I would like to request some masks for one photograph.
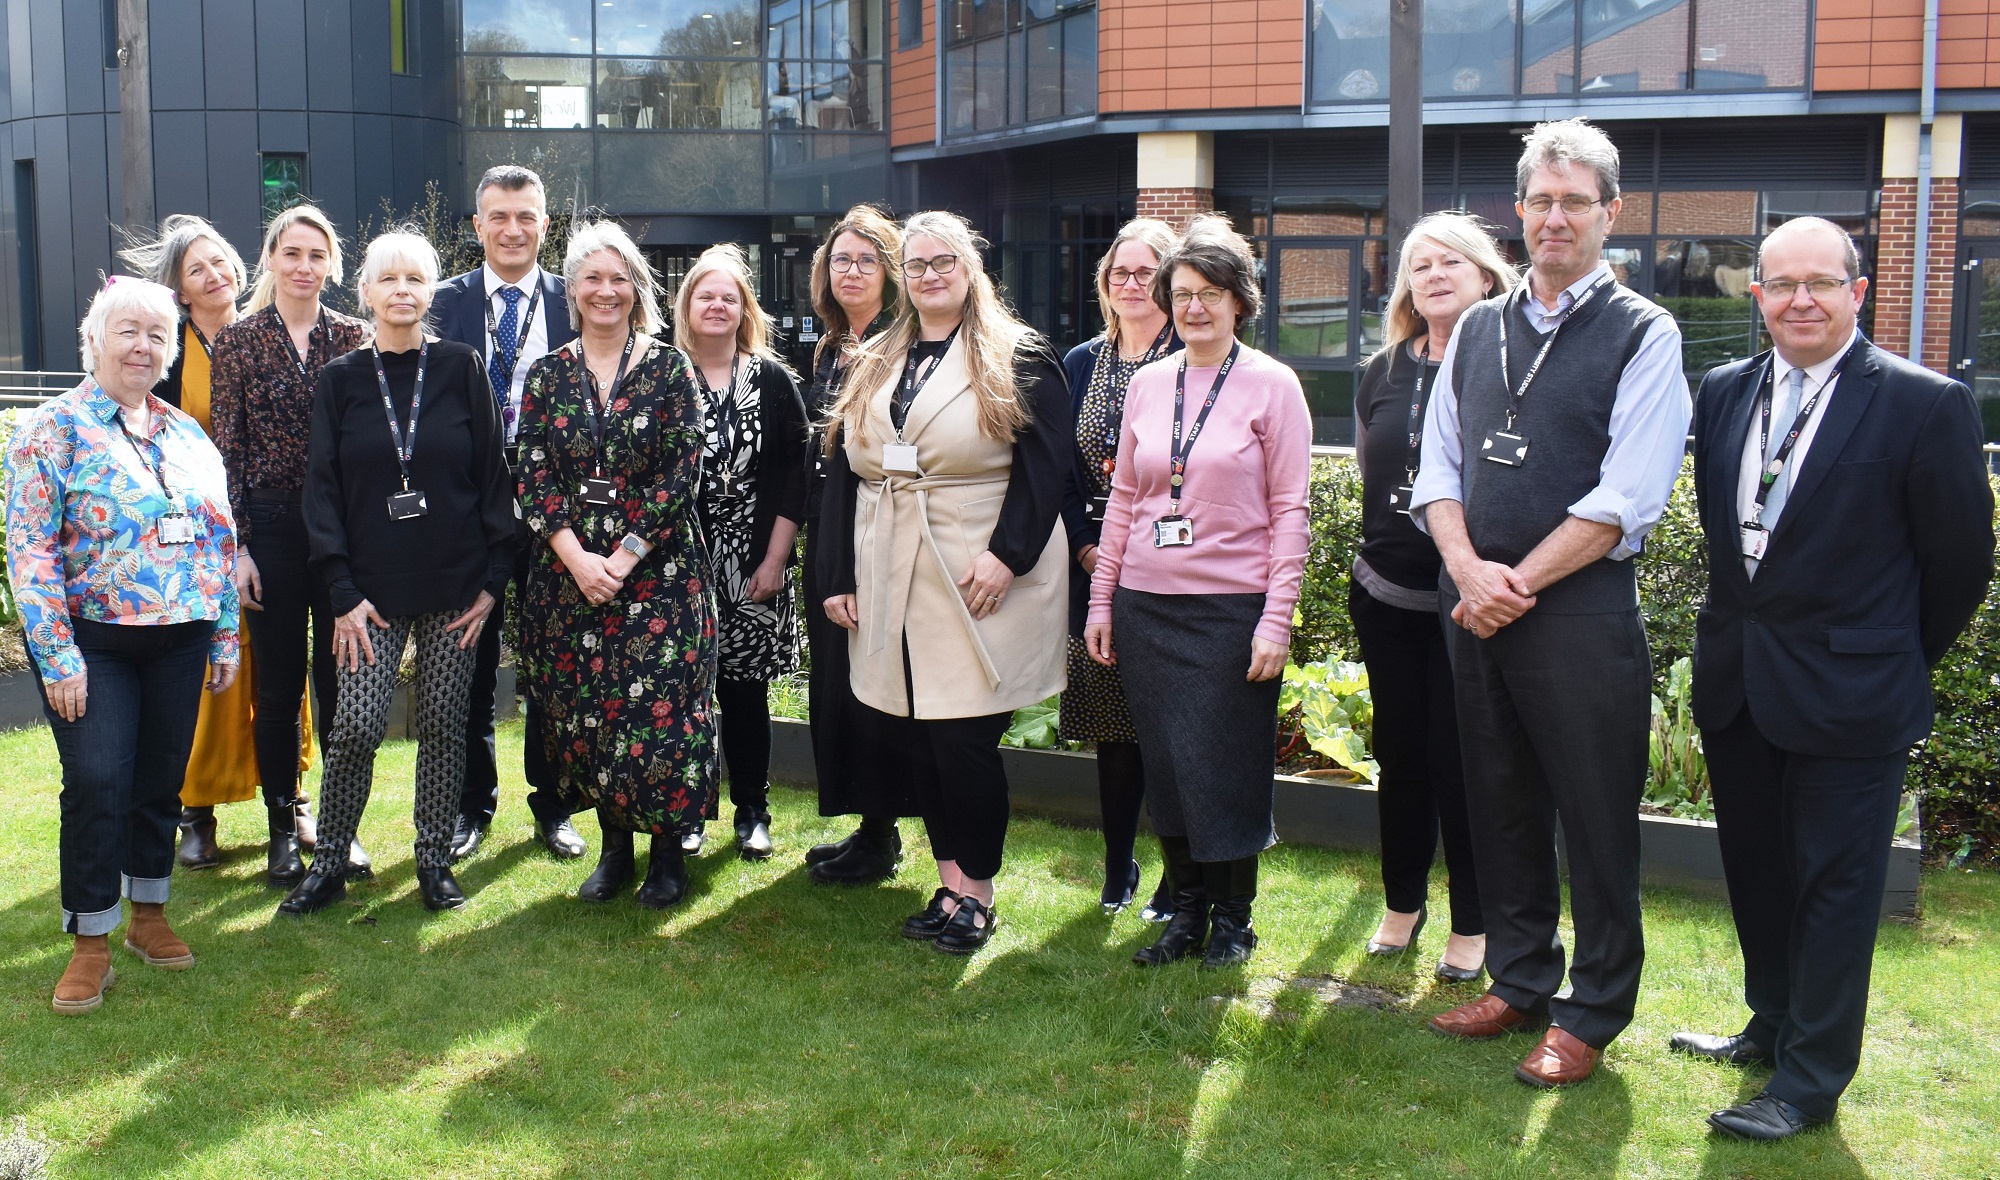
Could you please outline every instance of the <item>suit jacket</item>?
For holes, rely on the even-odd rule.
[[[1876,757],[1903,751],[1927,735],[1934,717],[1929,673],[1983,601],[1994,566],[1993,498],[1982,457],[1980,421],[1967,387],[1881,350],[1864,338],[1843,368],[1753,580],[1741,560],[1737,495],[1743,448],[1761,397],[1767,354],[1717,368],[1704,377],[1694,412],[1695,487],[1709,556],[1709,588],[1697,620],[1693,689],[1694,718],[1702,728],[1726,727],[1746,704],[1759,731],[1779,749],[1837,757]]]
[[[432,315],[435,329],[440,338],[466,344],[488,361],[485,317],[488,297],[484,266],[443,281],[433,298]],[[541,283],[542,291],[537,316],[546,318],[548,352],[552,352],[577,337],[578,333],[570,324],[568,304],[561,279],[543,269]],[[523,374],[538,357],[523,355],[517,359],[517,370]],[[507,391],[496,389],[496,395],[505,398]]]

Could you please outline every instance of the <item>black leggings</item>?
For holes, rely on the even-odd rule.
[[[730,802],[739,812],[752,813],[768,822],[768,792],[772,734],[768,697],[769,682],[764,680],[735,680],[719,678],[715,689],[720,713],[720,739],[727,766]]]
[[[1122,883],[1132,861],[1145,785],[1139,745],[1135,742],[1101,741],[1097,743],[1097,769],[1107,880]]]
[[[242,611],[253,643],[256,681],[255,751],[266,808],[286,807],[297,793],[301,742],[299,716],[310,667],[317,698],[313,714],[322,747],[327,724],[336,708],[336,688],[331,648],[333,619],[326,589],[309,573],[306,531],[298,504],[261,500],[253,494],[245,512],[253,528],[248,550],[257,567],[262,588],[263,609]]]

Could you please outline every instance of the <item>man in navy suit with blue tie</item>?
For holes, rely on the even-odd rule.
[[[520,166],[499,165],[484,173],[477,188],[475,228],[486,257],[482,267],[442,282],[432,304],[439,336],[469,345],[487,358],[490,383],[501,403],[510,465],[526,376],[532,362],[576,337],[561,279],[542,270],[537,261],[549,221],[544,187],[536,173]],[[466,771],[452,855],[456,861],[472,854],[481,844],[498,806],[498,771],[494,740],[495,696],[501,628],[493,627],[482,636],[478,650],[466,736]],[[559,859],[580,857],[586,848],[558,797],[542,747],[538,709],[528,703],[524,736],[524,770],[538,839]],[[531,549],[526,539],[517,549],[515,582],[523,582]]]
[[[1695,403],[1695,483],[1711,569],[1707,598],[1698,616],[1692,703],[1712,780],[1722,857],[1743,958],[1749,1022],[1735,1035],[1674,1034],[1671,1048],[1731,1065],[1768,1064],[1775,1070],[1760,1095],[1709,1116],[1715,1130],[1743,1139],[1779,1140],[1831,1119],[1859,1064],[1873,952],[1891,841],[1911,747],[1929,733],[1933,717],[1930,672],[1978,609],[1993,571],[1993,502],[1982,457],[1980,420],[1967,387],[1874,347],[1855,327],[1867,288],[1851,238],[1827,220],[1803,218],[1783,224],[1762,243],[1755,294],[1774,350],[1709,372]]]

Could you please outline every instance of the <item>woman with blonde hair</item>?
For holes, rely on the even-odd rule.
[[[860,350],[833,410],[839,446],[832,452],[822,517],[828,525],[824,611],[850,633],[850,681],[864,717],[864,738],[902,768],[923,814],[941,884],[927,908],[904,923],[903,933],[950,953],[971,954],[988,943],[995,923],[993,879],[1001,866],[1009,809],[1007,781],[997,746],[1016,708],[1043,700],[1063,687],[1067,548],[1058,520],[1070,462],[1071,412],[1064,377],[1044,339],[1008,312],[982,267],[980,238],[954,213],[918,212],[905,222],[902,270],[910,311]]]
[[[1511,290],[1518,280],[1485,227],[1467,214],[1438,212],[1418,221],[1404,240],[1387,312],[1387,343],[1363,369],[1356,396],[1356,458],[1362,474],[1362,545],[1353,563],[1348,606],[1368,671],[1374,710],[1374,749],[1382,770],[1377,789],[1386,912],[1367,948],[1372,956],[1402,955],[1415,945],[1427,916],[1428,875],[1442,834],[1451,911],[1451,934],[1435,973],[1450,982],[1479,979],[1484,963],[1484,926],[1472,853],[1451,671],[1436,612],[1440,557],[1433,540],[1408,517],[1409,488],[1416,478],[1429,392],[1459,316],[1476,302]]]
[[[796,377],[770,347],[770,319],[756,301],[747,258],[736,244],[719,244],[704,252],[686,273],[676,297],[672,338],[688,358],[702,399],[704,437],[702,479],[696,502],[710,553],[710,585],[716,598],[719,663],[716,693],[738,852],[747,859],[766,860],[772,853],[768,791],[771,733],[768,697],[770,680],[797,671],[801,652],[794,578],[796,536],[805,516],[807,423]],[[683,852],[700,852],[700,827],[686,836]]]
[[[320,372],[330,361],[363,345],[370,335],[367,323],[325,308],[320,300],[326,285],[343,280],[340,236],[322,211],[303,203],[277,214],[266,229],[255,282],[243,316],[216,335],[212,363],[212,435],[223,458],[240,543],[236,575],[248,630],[258,654],[254,731],[257,764],[269,820],[268,881],[274,887],[290,889],[304,876],[298,841],[301,717],[309,668],[322,705],[331,704],[335,689],[331,650],[333,619],[323,588],[311,577],[302,507],[314,393]],[[371,871],[358,842],[330,854],[347,857],[349,879]]]

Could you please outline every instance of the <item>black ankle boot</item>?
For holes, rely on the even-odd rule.
[[[772,843],[769,827],[771,817],[767,808],[738,808],[735,814],[734,830],[739,853],[745,860],[767,860],[772,854]]]
[[[219,850],[215,839],[217,826],[213,807],[184,807],[179,825],[180,841],[176,859],[180,866],[193,871],[215,867],[220,861]]]
[[[687,883],[687,872],[679,836],[670,833],[652,835],[648,872],[635,897],[638,904],[655,909],[665,909],[681,901],[685,894]]]
[[[267,877],[270,886],[288,889],[299,884],[306,874],[296,837],[294,816],[289,800],[277,806],[267,807],[269,842],[267,857]]]
[[[594,870],[578,890],[578,898],[588,902],[607,902],[614,899],[631,880],[635,872],[633,832],[605,824],[602,828],[599,860]]]
[[[892,822],[882,835],[871,834],[865,826],[852,837],[845,850],[830,858],[811,865],[809,875],[814,882],[825,884],[864,884],[886,879],[895,874],[902,856],[902,843],[896,826]]]
[[[317,869],[306,875],[277,907],[277,912],[282,915],[301,916],[317,912],[346,898],[345,880],[339,866],[328,865],[325,871]]]
[[[1234,861],[1203,865],[1204,879],[1210,891],[1216,895],[1213,903],[1211,932],[1208,949],[1202,960],[1203,968],[1217,968],[1241,965],[1249,961],[1257,941],[1251,920],[1252,904],[1256,896],[1258,856],[1252,856]]]
[[[806,852],[804,858],[806,865],[812,866],[834,859],[845,853],[860,840],[862,833],[858,830],[839,840],[813,845]]]
[[[1210,903],[1199,864],[1194,862],[1186,837],[1160,836],[1160,842],[1166,866],[1166,880],[1171,880],[1173,915],[1156,941],[1133,955],[1133,963],[1143,966],[1156,966],[1179,960],[1199,951],[1209,935]]]
[[[416,871],[416,878],[419,894],[426,908],[433,911],[442,911],[460,908],[468,903],[448,865],[429,868],[419,867]]]

